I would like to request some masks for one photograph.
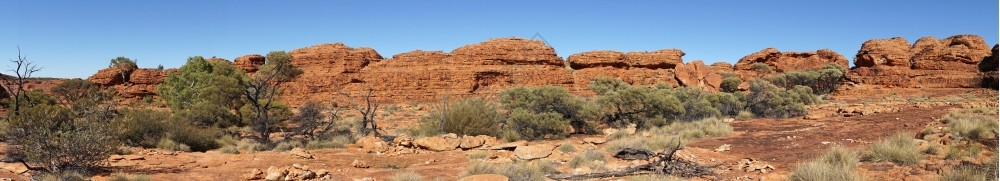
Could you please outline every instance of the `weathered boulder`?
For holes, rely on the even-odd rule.
[[[370,150],[370,151],[382,153],[382,152],[386,152],[389,150],[389,146],[386,142],[379,138],[372,136],[367,136],[362,138],[361,138],[356,141],[355,144],[364,149]]]
[[[855,66],[860,67],[870,67],[879,65],[905,67],[911,67],[911,55],[909,41],[901,37],[894,37],[889,39],[877,39],[869,40],[863,43],[861,48],[857,53],[855,57]]]
[[[711,64],[710,67],[713,70],[717,72],[733,72],[734,70],[734,69],[733,65],[727,62],[718,62]]]
[[[902,67],[876,66],[874,67],[856,67],[845,74],[845,78],[852,82],[860,84],[878,85],[887,87],[910,88],[974,88],[982,86],[982,79],[977,72],[961,71],[939,70],[915,70]]]
[[[996,44],[991,50],[991,56],[986,57],[981,63],[980,61],[979,67],[981,72],[996,71],[998,71],[998,63],[1000,63],[997,58],[1000,58],[1000,55],[998,55],[998,48],[1000,48],[1000,44]]]
[[[848,60],[842,55],[831,50],[825,49],[818,50],[814,52],[781,52],[774,48],[766,48],[766,49],[753,53],[742,58],[734,65],[735,70],[742,71],[750,71],[751,66],[756,63],[763,63],[768,65],[775,73],[779,73],[820,68],[830,63],[835,63],[846,68],[848,67]]]
[[[266,59],[264,56],[257,54],[250,54],[238,57],[234,60],[233,65],[237,68],[241,69],[248,73],[253,73],[258,70],[260,66],[264,64]]]
[[[452,62],[466,64],[493,65],[499,64],[510,65],[537,64],[563,66],[562,58],[556,55],[554,49],[548,46],[542,41],[519,38],[498,38],[475,44],[468,45],[454,49],[451,53]]]
[[[685,54],[684,52],[678,49],[663,49],[655,51],[647,52],[630,52],[626,53],[624,57],[626,62],[628,62],[631,67],[637,67],[655,69],[666,69],[673,68],[677,65],[682,64],[682,58]]]
[[[463,136],[461,139],[460,147],[463,149],[469,149],[478,147],[483,146],[486,140],[485,138],[477,136]]]
[[[111,86],[115,85],[122,84],[128,81],[129,75],[137,68],[133,68],[124,66],[115,66],[99,70],[98,72],[86,79],[98,85],[105,86]]]
[[[621,68],[628,67],[629,63],[625,61],[625,54],[621,52],[615,51],[592,51],[588,52],[584,52],[570,55],[567,59],[567,62],[569,62],[569,66],[574,69],[579,69],[599,67],[614,67]]]
[[[690,87],[700,87],[710,91],[718,91],[722,81],[722,77],[720,73],[713,71],[701,61],[693,61],[686,64],[679,65],[675,68],[677,81],[682,85]]]
[[[297,148],[293,148],[289,153],[294,156],[305,159],[314,159],[315,157],[310,153],[305,150],[306,149],[295,147]]]
[[[166,76],[165,71],[149,68],[144,68],[140,69],[137,69],[132,72],[129,77],[129,82],[136,84],[141,84],[156,85],[164,82]]]
[[[460,146],[462,140],[458,139],[438,137],[426,137],[424,138],[420,138],[413,141],[414,145],[420,148],[432,151],[448,151],[453,150]]]
[[[529,160],[543,158],[547,157],[552,154],[555,147],[551,145],[547,144],[537,144],[539,145],[522,146],[518,146],[514,151],[515,156],[520,159],[525,160]]]
[[[934,70],[978,70],[978,65],[983,59],[991,54],[990,48],[981,37],[974,35],[955,35],[942,40],[938,40],[932,37],[924,37],[918,40],[910,50],[912,54],[913,69]]]

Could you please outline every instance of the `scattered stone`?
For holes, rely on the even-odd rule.
[[[528,145],[526,141],[514,141],[516,142],[512,142],[502,143],[497,145],[490,148],[492,150],[508,150],[522,146]]]
[[[308,153],[305,149],[296,147],[298,148],[293,148],[290,152],[291,155],[299,157],[305,159],[313,159],[315,158],[312,154]]]
[[[394,145],[399,146],[408,147],[412,147],[413,145],[413,138],[407,135],[402,135],[395,137],[393,140]]]
[[[123,160],[124,158],[123,156],[119,155],[113,155],[109,157],[109,160],[114,161]]]
[[[714,150],[717,152],[722,152],[727,151],[731,149],[731,145],[729,144],[725,144],[721,145],[717,148]]]
[[[480,174],[476,175],[472,175],[464,177],[459,179],[459,181],[507,181],[510,179],[509,178],[503,175],[495,174]]]
[[[584,138],[583,141],[584,143],[601,144],[605,143],[607,140],[606,138],[594,137],[587,137],[589,138]]]
[[[283,168],[279,168],[272,166],[267,169],[267,174],[264,179],[268,181],[276,181],[282,179],[288,172],[288,170]]]
[[[485,140],[483,137],[475,136],[463,136],[461,140],[460,147],[463,149],[469,149],[478,147],[482,146],[485,142]]]
[[[529,160],[548,157],[552,152],[555,147],[551,145],[547,144],[537,144],[539,145],[523,146],[518,146],[514,151],[515,156],[523,160]]]
[[[264,177],[264,172],[258,168],[254,168],[247,173],[243,175],[243,178],[246,180],[254,180],[263,179]]]
[[[366,163],[366,162],[356,159],[350,164],[354,167],[359,168],[368,168],[371,166]]]
[[[446,138],[447,136],[441,137],[429,137],[417,139],[412,143],[420,148],[432,151],[448,151],[456,149],[461,144],[461,140],[457,138]]]
[[[380,153],[386,152],[388,151],[390,147],[389,146],[386,142],[379,138],[372,136],[368,136],[359,139],[354,143],[363,149],[368,149],[368,150],[373,152]]]
[[[750,158],[744,158],[739,161],[737,167],[738,170],[742,170],[746,172],[750,172],[759,171],[764,174],[768,173],[770,169],[772,172],[775,168],[771,165],[757,161],[754,160]]]
[[[314,172],[307,170],[305,170],[305,171],[297,175],[299,176],[295,178],[299,179],[297,180],[307,180],[317,178],[318,175]]]

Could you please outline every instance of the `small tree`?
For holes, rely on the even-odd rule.
[[[335,107],[331,108],[330,119],[325,119],[326,117],[322,112],[328,108],[316,102],[308,101],[305,105],[299,108],[298,112],[288,120],[294,124],[300,125],[290,133],[285,135],[285,141],[297,135],[304,135],[311,139],[315,139],[320,136],[315,133],[321,133],[321,135],[330,131],[335,127],[335,121],[339,119],[339,109]]]
[[[726,76],[722,81],[720,87],[721,92],[726,92],[731,93],[739,91],[739,85],[743,82],[741,81],[743,80],[736,76]]]
[[[302,73],[301,70],[291,65],[290,58],[292,57],[283,51],[273,51],[267,54],[267,62],[261,66],[260,70],[251,77],[251,79],[243,83],[247,88],[243,93],[246,100],[251,111],[251,115],[244,115],[252,118],[250,124],[257,133],[262,143],[270,143],[270,135],[275,125],[284,119],[273,119],[272,110],[284,107],[276,103],[275,97],[280,91],[281,84],[289,80]]]
[[[41,70],[41,67],[37,67],[33,62],[28,61],[26,57],[21,54],[21,50],[18,46],[18,55],[17,59],[11,59],[10,62],[14,64],[15,68],[9,70],[13,72],[13,76],[1,75],[3,82],[4,90],[12,97],[13,101],[12,109],[11,113],[16,116],[19,115],[22,106],[21,102],[32,102],[29,97],[21,95],[26,92],[25,90],[25,80],[31,78],[32,74]],[[27,101],[23,101],[22,99],[28,99]],[[31,107],[35,105],[27,105]]]
[[[70,79],[53,87],[51,90],[54,95],[59,98],[58,100],[67,105],[92,95],[98,94],[102,90],[97,85],[87,80],[79,79]]]
[[[378,133],[378,127],[375,121],[376,112],[379,108],[380,103],[372,96],[375,91],[373,87],[367,87],[367,90],[360,95],[356,96],[352,96],[348,94],[342,92],[338,90],[338,94],[346,98],[351,101],[351,106],[361,114],[361,124],[358,129],[358,133],[363,136],[372,133],[374,136],[379,137],[381,133]]]
[[[518,87],[504,90],[500,92],[500,101],[505,109],[510,110],[522,109],[528,111],[533,114],[541,114],[554,113],[559,115],[559,117],[572,125],[575,131],[585,133],[593,131],[590,121],[595,118],[596,110],[586,102],[572,95],[565,88],[553,86],[539,86],[537,87]]]
[[[685,114],[685,110],[681,101],[670,92],[667,86],[648,87],[646,86],[632,86],[625,83],[620,80],[604,80],[600,81],[591,81],[590,86],[591,90],[598,92],[597,103],[604,111],[603,118],[609,125],[616,127],[621,127],[631,123],[635,124],[640,128],[646,128],[648,122],[656,120],[663,120]],[[661,121],[662,125],[667,123],[665,121]]]

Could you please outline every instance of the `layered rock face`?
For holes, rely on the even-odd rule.
[[[739,72],[749,72],[753,64],[762,63],[768,65],[775,74],[780,73],[802,70],[817,69],[822,67],[830,63],[835,63],[844,67],[848,67],[848,60],[842,55],[831,50],[825,49],[818,50],[814,52],[781,52],[777,49],[773,48],[767,48],[760,51],[753,53],[742,58],[734,65],[734,69]]]
[[[635,85],[651,85],[660,83],[664,83],[673,86],[681,85],[677,82],[674,68],[682,64],[681,57],[685,54],[681,51],[676,49],[664,49],[662,50],[647,52],[631,52],[625,53],[614,51],[596,51],[584,52],[571,55],[567,60],[570,67],[574,69],[572,73],[573,85],[570,90],[578,94],[589,95],[593,94],[588,89],[589,82],[595,78],[600,77],[612,77],[619,78],[628,83]]]
[[[261,65],[265,64],[265,57],[261,55],[257,54],[248,54],[234,59],[233,65],[237,68],[243,70],[247,73],[255,73]]]
[[[924,37],[917,40],[912,46],[903,38],[878,39],[866,41],[856,55],[856,67],[846,74],[847,79],[855,83],[879,85],[890,87],[925,88],[961,88],[982,87],[984,78],[980,76],[981,62],[988,61],[992,51],[981,37],[973,35],[957,35],[940,40],[932,37]]]
[[[693,61],[676,67],[676,77],[680,84],[689,87],[701,87],[707,90],[714,91],[718,91],[720,87],[723,78],[721,73],[710,67],[705,65],[702,61]]]
[[[166,74],[165,72],[157,69],[150,69],[146,68],[140,69],[116,67],[111,67],[100,70],[95,74],[88,78],[88,80],[98,85],[105,87],[114,87],[120,97],[129,98],[156,95],[156,86],[164,81]]]

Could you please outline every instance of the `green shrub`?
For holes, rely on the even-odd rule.
[[[78,172],[70,170],[71,171],[65,171],[61,173],[38,173],[42,175],[38,176],[33,176],[33,178],[41,178],[37,180],[44,181],[87,181],[90,179],[89,178]]]
[[[746,104],[751,112],[757,116],[775,118],[785,118],[805,115],[807,112],[805,105],[819,101],[808,87],[801,86],[797,86],[791,90],[787,90],[776,86],[766,81],[752,80],[750,84],[750,92],[747,98]]]
[[[495,167],[495,166],[489,163],[479,161],[481,162],[476,162],[470,165],[461,175],[461,177],[470,176],[470,175],[489,174],[497,174],[499,173]]]
[[[574,145],[570,142],[565,142],[559,145],[558,149],[559,150],[564,153],[569,153],[578,151]]]
[[[601,117],[609,126],[616,127],[623,127],[630,124],[636,124],[638,128],[643,129],[647,128],[647,123],[655,119],[674,118],[685,114],[684,106],[682,101],[673,95],[669,88],[662,86],[658,87],[638,86],[631,86],[618,79],[602,77],[596,79],[589,84],[590,89],[598,93],[595,101],[604,112],[600,113]]]
[[[736,119],[739,120],[748,120],[754,118],[755,116],[752,112],[746,111],[740,111],[737,116]]]
[[[731,133],[733,129],[730,125],[717,118],[708,118],[703,120],[688,122],[676,122],[668,125],[652,129],[649,131],[657,135],[679,135],[685,139],[697,139],[707,137],[725,136]]]
[[[948,124],[950,132],[957,137],[975,140],[987,138],[997,131],[998,127],[998,122],[995,116],[991,117],[982,115],[978,115],[974,113],[966,113],[952,112],[943,119]]]
[[[734,76],[728,76],[724,78],[723,79],[720,85],[720,90],[723,92],[731,93],[739,91],[739,85],[743,82],[741,81],[743,80],[738,77]]]
[[[554,138],[563,138],[568,136],[570,125],[568,120],[562,118],[562,116],[557,113],[551,112],[535,114],[523,109],[516,109],[511,112],[506,124],[505,128],[513,130],[520,134],[520,139],[533,140],[540,139],[547,135],[551,135]]]
[[[945,159],[950,160],[961,159],[959,158],[966,157],[974,157],[980,154],[982,148],[978,145],[972,144],[968,144],[966,145],[953,145],[949,147],[949,151],[945,154]]]
[[[802,164],[793,170],[793,172],[789,179],[795,181],[824,181],[831,180],[854,181],[864,180],[864,176],[854,170],[858,163],[858,159],[855,153],[841,148],[833,148],[833,149],[812,162]]]
[[[245,139],[247,140],[242,140],[238,142],[236,146],[238,150],[242,150],[246,152],[254,152],[267,150],[267,146],[260,143],[254,140],[250,139]]]
[[[61,174],[67,171],[76,171],[88,174],[102,166],[106,159],[122,145],[114,134],[116,130],[106,125],[112,119],[105,115],[114,114],[109,110],[89,110],[95,112],[80,112],[54,105],[41,104],[22,108],[19,115],[11,115],[5,141],[8,145],[5,155],[33,165],[46,171]],[[105,105],[92,105],[98,107],[102,107]]]
[[[981,165],[971,164],[963,164],[954,166],[951,170],[947,172],[942,175],[940,180],[945,181],[998,181],[998,161],[995,155],[992,160]]]
[[[121,115],[119,119],[116,119],[114,122],[119,131],[118,139],[124,143],[125,145],[132,146],[155,147],[158,142],[166,133],[168,131],[166,122],[169,117],[169,113],[162,111],[156,111],[148,109],[128,109],[120,111]]]
[[[896,134],[888,139],[872,145],[865,151],[869,152],[863,158],[863,160],[876,162],[885,161],[890,161],[900,165],[912,165],[917,163],[922,159],[922,155],[917,148],[912,136],[905,134]]]
[[[780,87],[791,89],[796,86],[808,86],[818,94],[828,94],[836,90],[836,87],[844,76],[846,69],[835,63],[829,63],[822,68],[817,70],[811,70],[788,72],[773,76],[767,79],[772,83]]]
[[[609,135],[608,135],[607,139],[610,141],[618,140],[628,138],[632,136],[632,134],[624,130],[619,130],[615,132]]]
[[[519,87],[507,89],[500,92],[500,102],[506,110],[515,110],[520,109],[525,110],[533,114],[555,114],[565,122],[567,122],[578,132],[587,133],[596,132],[592,126],[591,120],[595,119],[596,115],[596,105],[593,105],[576,97],[569,93],[569,91],[562,87],[552,86],[538,86],[536,87]]]
[[[233,154],[238,154],[240,153],[237,147],[238,146],[232,145],[226,145],[216,150],[222,153]]]
[[[221,128],[238,125],[241,119],[230,110],[238,110],[244,103],[242,93],[247,90],[245,85],[241,84],[241,80],[248,80],[247,75],[227,61],[209,61],[200,56],[188,57],[187,62],[176,71],[169,73],[165,78],[164,82],[158,85],[157,92],[167,103],[176,116],[186,117],[192,123],[196,123],[200,126],[216,126]]]
[[[192,150],[189,146],[182,143],[178,143],[172,140],[166,138],[162,138],[157,144],[157,148],[166,150],[175,151],[183,151],[188,152]]]
[[[405,171],[407,172],[401,172],[396,174],[388,180],[393,181],[420,181],[423,179],[422,176],[414,172],[410,171]]]
[[[604,153],[600,151],[594,150],[588,150],[583,153],[584,154],[578,155],[573,157],[569,163],[570,168],[577,168],[587,166],[591,163],[596,160],[605,161],[606,159]]]
[[[511,180],[536,181],[536,180],[540,181],[545,179],[544,175],[553,172],[554,170],[551,163],[542,160],[538,160],[533,165],[525,162],[505,163],[498,166],[497,172],[502,175],[507,176]]]
[[[290,150],[297,147],[303,147],[303,143],[299,141],[291,140],[287,140],[289,141],[282,141],[276,144],[272,150],[275,151],[281,152]]]
[[[185,119],[173,119],[168,123],[167,128],[168,132],[166,133],[165,138],[183,145],[189,146],[190,151],[197,151],[201,152],[218,148],[222,146],[215,140],[223,135],[221,129],[213,127],[202,127],[194,126]],[[181,150],[188,151],[184,149],[179,149]]]
[[[489,153],[485,151],[475,151],[470,153],[469,152],[468,158],[472,160],[481,160],[487,158],[489,155]]]
[[[461,135],[483,135],[496,136],[501,134],[501,123],[503,123],[503,116],[498,112],[495,105],[480,98],[471,98],[454,104],[450,106],[445,114],[444,121],[441,121],[441,113],[433,113],[421,118],[419,128],[412,132],[425,136],[431,136],[439,134],[439,130],[448,133],[455,133]]]
[[[737,117],[740,113],[744,111],[746,94],[742,92],[730,93],[721,92],[723,93],[718,93],[706,95],[705,100],[709,101],[714,109],[718,110],[721,115],[731,117]]]

